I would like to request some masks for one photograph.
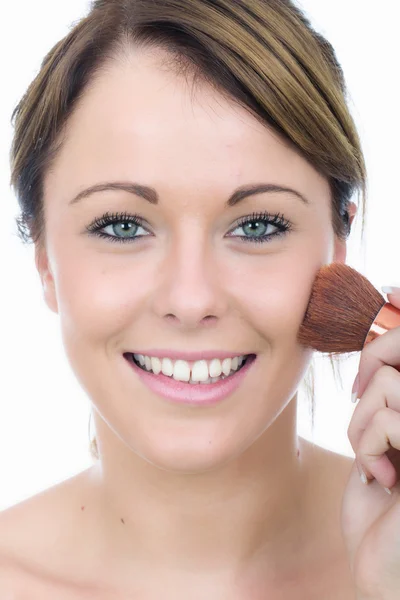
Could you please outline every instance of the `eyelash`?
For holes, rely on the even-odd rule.
[[[108,226],[123,223],[134,223],[136,226],[144,228],[143,221],[139,215],[124,213],[112,213],[106,212],[102,217],[94,220],[87,228],[89,234],[118,243],[131,243],[143,237],[149,236],[138,236],[130,238],[123,238],[116,236],[112,236],[101,231],[103,229]],[[250,215],[239,220],[233,231],[239,227],[242,227],[249,223],[261,221],[274,226],[278,227],[278,231],[274,233],[255,238],[244,236],[232,236],[239,237],[243,242],[258,243],[267,243],[273,238],[283,236],[292,229],[291,223],[280,213],[273,214],[266,212],[261,212]]]

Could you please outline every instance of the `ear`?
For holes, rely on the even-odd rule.
[[[335,248],[333,262],[338,262],[345,263],[347,255],[347,244],[345,241],[335,240]],[[357,205],[353,202],[350,202],[348,208],[350,227],[352,226],[355,217],[358,209]]]
[[[58,313],[58,306],[53,275],[50,268],[47,251],[44,245],[36,244],[35,249],[35,262],[42,284],[45,300],[47,305],[54,313]]]
[[[349,215],[350,219],[350,226],[352,226],[352,224],[356,215],[358,209],[357,205],[353,202],[350,202],[348,208]]]

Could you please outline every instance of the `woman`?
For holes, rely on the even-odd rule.
[[[359,138],[347,106],[344,78],[332,48],[290,0],[136,0],[96,0],[89,13],[47,55],[38,74],[15,111],[15,137],[12,150],[12,180],[23,212],[18,222],[22,238],[33,242],[47,306],[59,316],[68,361],[93,404],[98,454],[92,468],[2,513],[2,552],[14,585],[46,597],[85,598],[261,598],[354,599],[354,586],[340,529],[341,498],[354,461],[318,447],[296,435],[297,391],[313,356],[296,341],[315,276],[322,264],[346,260],[346,242],[358,207],[350,200],[357,189],[365,202],[367,176]]]

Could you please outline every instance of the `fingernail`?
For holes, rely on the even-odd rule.
[[[384,490],[390,495],[392,495],[392,492],[390,491],[391,490],[385,487]]]
[[[359,374],[357,374],[356,378],[353,385],[352,391],[352,395],[351,399],[352,403],[355,403],[357,401],[357,397],[359,388]]]
[[[362,483],[366,485],[368,484],[368,480],[364,471],[361,465],[357,462],[356,462],[359,472]]]
[[[400,291],[400,287],[390,286],[385,286],[380,289],[384,292],[382,293],[388,294],[399,293]]]

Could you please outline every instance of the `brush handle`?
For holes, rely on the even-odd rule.
[[[400,327],[400,309],[387,302],[381,309],[377,315],[367,335],[364,346],[371,342],[378,337],[390,330],[395,328]],[[394,367],[400,372],[400,365],[398,365]]]

